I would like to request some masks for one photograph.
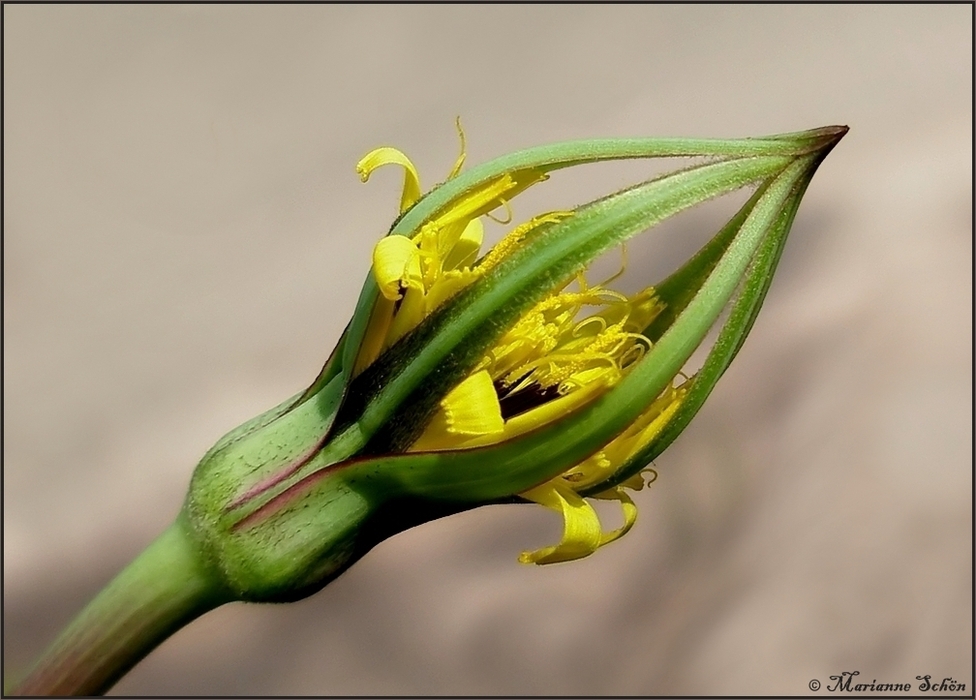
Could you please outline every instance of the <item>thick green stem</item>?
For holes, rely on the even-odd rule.
[[[174,632],[200,615],[232,599],[215,572],[210,569],[192,540],[189,529],[182,516],[112,581],[76,618],[56,640],[14,691],[17,695],[91,695],[104,693],[125,673]]]

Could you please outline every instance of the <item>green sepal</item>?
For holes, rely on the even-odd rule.
[[[344,391],[343,376],[337,375],[304,401],[290,399],[292,405],[282,412],[279,407],[259,417],[261,421],[245,431],[233,431],[206,454],[194,471],[184,508],[196,528],[216,533],[228,530],[240,519],[298,478],[303,469],[316,469],[319,465],[318,458],[326,436],[335,418]]]
[[[289,487],[250,508],[217,514],[216,518],[188,503],[185,509],[197,539],[220,574],[225,586],[241,601],[281,601],[296,600],[313,593],[354,562],[363,524],[378,512],[382,502],[364,491],[351,488],[345,478],[329,478],[331,472],[326,468],[294,483]]]

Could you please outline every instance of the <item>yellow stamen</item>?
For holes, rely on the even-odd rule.
[[[452,179],[458,175],[466,158],[466,141],[464,132],[461,123],[461,117],[457,115],[455,124],[458,134],[460,142],[460,153],[448,176],[448,179]]]
[[[621,264],[619,270],[608,278],[597,285],[599,287],[605,287],[623,275],[626,270],[628,262],[627,249],[625,244],[620,244],[621,256]]]
[[[489,212],[484,213],[486,216],[497,223],[504,225],[511,223],[513,216],[513,212],[510,203],[506,200],[501,200],[501,205],[506,209],[506,219],[501,219],[496,217]]]
[[[547,179],[548,175],[539,171],[530,169],[504,174],[466,193],[453,202],[449,208],[433,219],[430,223],[437,230],[459,221],[467,222],[497,208],[504,201],[511,198],[533,184]]]
[[[445,257],[443,266],[445,270],[452,270],[470,267],[474,262],[483,243],[484,235],[484,227],[479,219],[474,219],[464,228],[461,235]]]

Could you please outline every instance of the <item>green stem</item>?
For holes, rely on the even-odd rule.
[[[104,693],[133,666],[173,633],[200,615],[232,599],[217,575],[206,563],[192,539],[183,515],[126,568],[85,608],[54,642],[15,691],[16,695],[91,695]]]

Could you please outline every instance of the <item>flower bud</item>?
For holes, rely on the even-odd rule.
[[[637,510],[627,491],[644,486],[642,471],[687,425],[743,343],[761,305],[803,193],[820,162],[847,130],[842,126],[794,134],[745,140],[625,139],[570,142],[521,151],[462,172],[463,150],[447,180],[421,196],[420,179],[411,161],[395,148],[376,149],[359,163],[363,180],[382,165],[398,165],[405,171],[399,218],[378,244],[355,313],[328,363],[309,389],[225,436],[202,460],[195,473],[184,509],[193,531],[235,595],[246,600],[289,600],[307,595],[331,580],[381,539],[428,520],[488,503],[531,501],[561,513],[565,522],[561,543],[520,556],[524,563],[548,563],[584,557],[629,530]],[[644,230],[696,204],[753,185],[756,191],[730,221],[693,257],[665,280],[630,297],[586,278],[591,261]],[[512,226],[500,243],[482,254],[482,219],[557,170],[606,159],[697,156],[707,159],[568,211],[544,212]],[[689,377],[682,369],[725,309],[728,314],[703,366]],[[623,510],[623,527],[605,532],[588,498],[616,500]]]

